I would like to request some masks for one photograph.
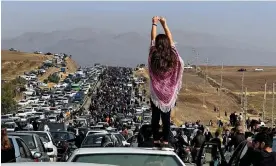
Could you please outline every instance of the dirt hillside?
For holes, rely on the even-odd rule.
[[[240,101],[240,97],[238,93],[240,92],[241,88],[240,84],[241,80],[241,73],[236,71],[241,67],[224,67],[223,74],[223,86],[228,89],[232,93],[222,93],[220,97],[215,86],[207,81],[206,86],[205,86],[203,78],[198,76],[194,71],[188,71],[184,72],[182,83],[182,88],[180,93],[178,97],[177,106],[172,112],[172,118],[177,124],[181,124],[185,121],[193,121],[200,120],[206,124],[212,119],[215,123],[217,119],[227,120],[230,113],[235,111],[237,112],[241,112]],[[276,80],[276,68],[270,67],[264,68],[264,72],[254,72],[255,67],[248,67],[247,71],[249,71],[245,73],[244,85],[248,90],[248,110],[252,109],[257,110],[257,112],[261,112],[263,100],[263,92],[261,91],[263,88],[262,84],[266,79],[269,85],[268,88],[271,92],[272,82]],[[208,67],[208,73],[209,77],[215,81],[220,82],[220,66],[216,67]],[[267,99],[266,108],[267,106],[266,119],[268,119],[271,117],[272,104],[272,94],[268,94]],[[148,73],[147,68],[136,72],[137,75],[141,75],[148,78]],[[249,113],[248,116],[253,117],[258,116],[256,111],[248,111]],[[214,107],[221,107],[220,110],[221,115],[219,119],[219,113],[214,111]],[[205,103],[203,106],[203,100],[205,94]],[[206,87],[206,93],[204,93],[204,87]],[[148,83],[144,86],[148,88]],[[225,111],[228,116],[225,116]],[[255,115],[250,114],[254,113]]]
[[[1,65],[2,63],[1,70],[2,75],[1,78],[3,80],[10,80],[15,78],[18,76],[23,75],[25,71],[26,72],[36,69],[43,64],[43,61],[52,59],[53,57],[52,55],[48,55],[46,56],[42,54],[37,54],[21,52],[17,52],[5,50],[1,50]],[[77,65],[75,61],[69,58],[66,59],[68,69],[67,70],[68,73],[72,73],[76,71],[78,66]],[[42,81],[46,78],[51,74],[60,70],[58,69],[60,68],[50,67],[44,75],[39,78],[40,81]]]

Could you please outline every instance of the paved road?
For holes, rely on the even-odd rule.
[[[91,98],[90,96],[84,104],[84,109],[87,110],[88,110],[91,103]],[[93,90],[92,88],[93,92],[92,92],[93,94],[95,90],[96,92],[96,88],[100,86],[101,85],[101,81],[98,81],[96,86]]]

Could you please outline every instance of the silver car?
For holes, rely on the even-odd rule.
[[[41,154],[39,153],[35,153],[33,156],[30,150],[23,140],[23,139],[19,138],[21,137],[15,136],[8,136],[9,140],[12,144],[15,150],[15,156],[16,162],[33,162],[37,160],[37,159],[41,157]]]
[[[48,157],[47,152],[45,148],[43,143],[40,138],[37,134],[27,133],[9,133],[9,135],[13,136],[17,136],[23,139],[23,140],[27,145],[31,151],[32,155],[33,155],[38,152],[41,153],[41,157],[37,159],[41,162],[49,162],[50,160],[49,155]]]

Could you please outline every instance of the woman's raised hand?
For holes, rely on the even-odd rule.
[[[158,17],[160,16],[154,16],[152,19],[152,23],[155,24],[157,24],[160,18]]]
[[[163,17],[159,17],[159,20],[162,25],[165,25],[166,23],[166,19]]]

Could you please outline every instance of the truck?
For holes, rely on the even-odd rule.
[[[84,97],[84,93],[81,91],[77,92],[74,96],[73,102],[74,101],[82,101]]]
[[[61,67],[60,70],[61,72],[65,73],[66,72],[66,68],[65,67]]]

